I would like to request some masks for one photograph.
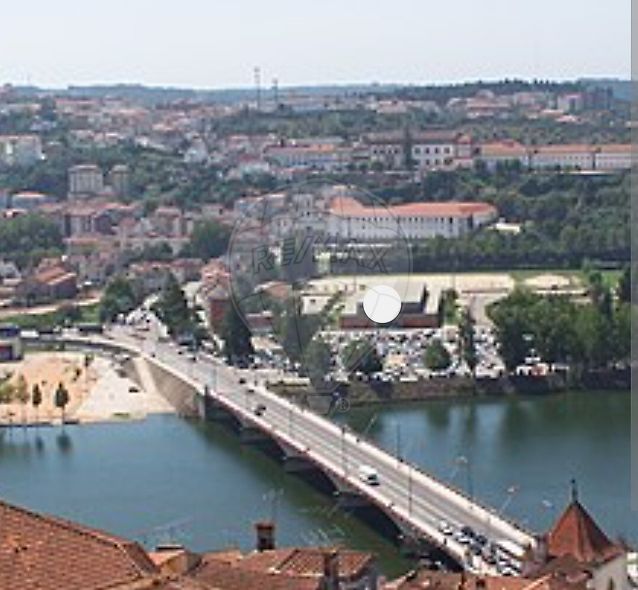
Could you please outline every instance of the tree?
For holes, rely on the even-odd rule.
[[[316,388],[322,383],[329,372],[332,364],[332,354],[329,345],[319,336],[313,339],[308,345],[304,351],[302,364],[307,373],[310,380]]]
[[[196,223],[188,243],[185,248],[184,254],[207,261],[212,258],[219,257],[227,251],[231,232],[230,228],[213,220],[204,220]]]
[[[377,352],[375,347],[365,340],[357,340],[348,344],[345,348],[342,354],[342,363],[348,372],[359,371],[367,375],[381,371],[383,367],[382,362]]]
[[[447,369],[451,364],[451,355],[443,344],[440,339],[434,339],[430,345],[426,349],[424,356],[424,363],[426,367],[432,371],[442,371]]]
[[[32,392],[31,403],[34,408],[36,416],[36,424],[39,424],[39,408],[42,403],[43,399],[42,392],[40,387],[38,383],[33,385]]]
[[[65,415],[66,407],[70,400],[68,391],[64,384],[60,382],[55,392],[54,401],[56,407],[61,411],[62,422],[64,425],[65,419]]]
[[[224,341],[224,353],[229,363],[233,364],[241,360],[245,360],[251,357],[254,353],[250,331],[239,311],[232,301],[228,307],[222,323],[221,332],[221,336]]]
[[[118,276],[108,284],[103,294],[100,304],[99,314],[102,321],[114,321],[119,315],[128,313],[134,309],[141,303],[142,299],[141,293],[136,290],[131,282],[125,276]]]
[[[285,302],[285,304],[277,322],[276,329],[281,345],[289,359],[295,362],[301,362],[308,344],[309,345],[321,324],[321,316],[314,314],[302,314],[302,299],[295,293]]]
[[[15,387],[15,399],[20,403],[21,407],[21,413],[23,427],[26,423],[26,407],[29,401],[29,397],[28,386],[26,379],[23,374],[18,375],[17,380]]]
[[[153,309],[163,323],[167,326],[169,334],[174,337],[186,335],[193,335],[197,321],[195,314],[189,307],[184,292],[175,277],[171,272],[168,276],[159,298],[154,305]]]
[[[459,324],[459,329],[461,345],[461,355],[471,372],[473,377],[475,374],[475,370],[478,363],[478,354],[476,349],[475,336],[475,321],[470,310],[467,308],[462,311]]]
[[[631,270],[630,266],[625,266],[621,275],[619,279],[616,291],[617,295],[619,299],[622,303],[629,303],[631,300]]]

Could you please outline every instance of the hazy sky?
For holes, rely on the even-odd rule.
[[[264,86],[277,76],[281,85],[338,82],[403,82],[422,83],[512,77],[565,79],[583,76],[630,76],[630,0],[365,0],[21,0],[15,3],[4,0],[0,13],[0,82],[30,83],[52,86],[105,82],[137,82],[156,85],[215,87],[252,85],[254,66],[261,66]]]

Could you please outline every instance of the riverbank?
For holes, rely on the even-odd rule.
[[[41,352],[28,354],[22,361],[0,365],[0,380],[4,394],[0,398],[0,426],[25,425],[44,425],[61,424],[63,417],[66,422],[101,422],[119,420],[143,419],[149,414],[173,412],[172,408],[158,393],[145,391],[127,376],[118,364],[110,358],[71,352]],[[61,383],[68,394],[68,401],[63,412],[55,403],[56,391]],[[20,402],[19,384],[23,377],[26,388],[26,397]],[[33,405],[35,385],[41,392],[41,403]]]
[[[331,399],[331,394],[337,389],[350,407],[360,407],[408,402],[419,402],[431,400],[460,400],[469,398],[526,395],[547,395],[559,393],[569,390],[595,391],[623,391],[630,390],[630,374],[628,370],[593,372],[580,376],[578,383],[569,382],[564,375],[558,374],[539,377],[521,375],[492,379],[475,379],[460,377],[391,382],[355,380],[320,393],[308,386],[273,384],[269,387],[282,396],[294,398],[300,402],[312,405],[320,398]]]

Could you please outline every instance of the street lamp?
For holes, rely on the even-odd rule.
[[[412,474],[413,469],[412,465],[408,463],[407,465],[408,469],[408,508],[409,516],[412,517],[413,501],[413,472]]]
[[[472,468],[471,461],[464,455],[459,455],[455,460],[456,465],[454,470],[450,479],[453,480],[456,475],[462,466],[466,468],[467,484],[467,492],[471,500],[473,500],[473,491]]]
[[[345,478],[347,476],[347,466],[346,443],[345,437],[346,433],[346,429],[345,425],[341,425],[341,443],[342,465],[343,470]]]
[[[511,502],[514,496],[519,490],[519,485],[512,485],[507,488],[507,495],[503,503],[497,513],[500,516],[502,516],[504,512]]]

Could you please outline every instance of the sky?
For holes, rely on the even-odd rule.
[[[148,85],[205,88],[243,87],[253,85],[253,70],[259,65],[264,87],[277,78],[281,87],[307,84],[388,82],[422,84],[511,77],[565,80],[581,77],[630,77],[631,0],[140,0],[22,0],[15,2],[2,1],[0,16],[0,82],[58,87],[74,84],[109,83],[142,83]]]

